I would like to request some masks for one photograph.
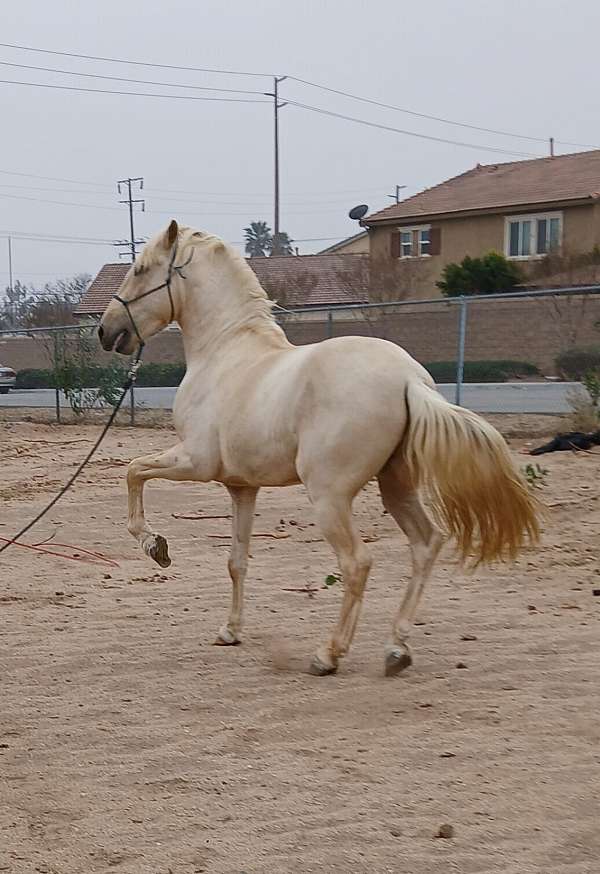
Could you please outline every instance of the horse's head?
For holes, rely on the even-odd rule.
[[[173,320],[175,313],[171,283],[176,280],[179,263],[177,245],[179,230],[177,222],[173,220],[166,230],[148,242],[127,275],[118,292],[108,305],[102,317],[98,331],[100,341],[105,351],[113,350],[126,355],[132,354],[136,347],[165,327]]]

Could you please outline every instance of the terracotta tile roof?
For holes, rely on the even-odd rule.
[[[367,300],[366,290],[368,279],[368,255],[356,254],[319,254],[296,256],[278,256],[248,259],[248,263],[256,274],[260,282],[271,297],[287,307],[312,306],[323,306],[346,303],[361,303]],[[103,266],[91,284],[75,310],[75,315],[93,315],[102,313],[112,297],[118,290],[129,268],[128,263],[110,263]],[[356,283],[351,282],[356,276]]]
[[[392,220],[401,220],[467,211],[502,209],[565,201],[597,198],[600,194],[600,150],[573,154],[491,165],[478,165],[473,169],[364,218],[362,224],[369,225]]]
[[[106,263],[101,269],[88,288],[74,311],[76,315],[84,315],[101,314],[108,304],[112,296],[117,292],[125,277],[131,265],[127,263]]]

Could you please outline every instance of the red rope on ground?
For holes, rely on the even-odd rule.
[[[40,546],[31,544],[26,544],[19,541],[0,537],[0,541],[20,547],[45,554],[63,558],[69,560],[78,561],[93,564],[107,564],[113,567],[119,567],[118,562],[103,555],[102,554],[67,544],[59,543],[54,544],[55,546],[70,549],[77,553],[83,553],[83,555],[68,555],[64,553],[46,549]]]

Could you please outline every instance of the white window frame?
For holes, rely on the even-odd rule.
[[[399,259],[404,260],[419,258],[427,258],[431,257],[429,253],[423,253],[421,250],[422,245],[421,238],[421,231],[431,231],[431,227],[430,223],[425,225],[411,226],[404,226],[398,227],[397,230],[400,234],[407,233],[411,233],[411,247],[415,248],[412,243],[414,237],[414,233],[417,232],[418,236],[417,252],[409,255],[404,255],[402,252],[402,237],[400,237],[400,252]],[[429,245],[432,243],[429,240]]]
[[[537,253],[537,224],[539,220],[545,220],[549,223],[550,219],[559,219],[559,225],[558,244],[559,250],[562,246],[563,232],[563,211],[552,211],[554,212],[527,214],[505,216],[504,249],[505,256],[510,260],[520,261],[533,260],[538,260],[546,257],[548,253]],[[531,225],[530,236],[530,247],[531,253],[527,255],[510,255],[510,226],[512,222],[517,222],[521,223],[525,221],[529,221]]]

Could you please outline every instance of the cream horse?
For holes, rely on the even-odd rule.
[[[437,393],[429,373],[401,348],[386,340],[348,336],[298,347],[290,343],[272,315],[272,304],[243,258],[215,236],[173,223],[147,244],[102,317],[99,334],[104,349],[131,355],[139,341],[152,337],[174,318],[181,326],[187,369],[174,401],[173,417],[179,440],[170,450],[133,459],[128,470],[129,515],[127,528],[148,555],[164,567],[170,563],[166,539],[154,533],[144,519],[143,486],[150,479],[223,483],[230,493],[233,509],[232,547],[228,565],[232,583],[232,604],[228,619],[218,633],[217,644],[234,645],[241,641],[243,591],[256,497],[260,486],[305,485],[322,533],[336,553],[344,584],[341,614],[330,640],[314,655],[310,671],[318,676],[333,673],[351,646],[372,561],[352,518],[353,499],[368,481],[377,476],[383,503],[410,541],[413,575],[393,621],[385,652],[385,674],[395,675],[412,663],[407,641],[422,592],[444,539],[442,528],[457,541],[461,557],[476,563],[514,557],[526,542],[538,539],[535,504],[513,464],[502,436],[481,417],[447,402]],[[429,517],[420,496],[426,490],[436,523]]]

